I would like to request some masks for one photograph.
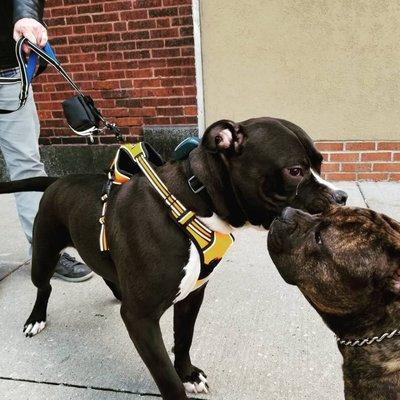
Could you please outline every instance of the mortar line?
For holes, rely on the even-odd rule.
[[[0,381],[5,381],[22,382],[43,385],[54,386],[58,386],[82,389],[88,389],[100,391],[110,392],[124,394],[130,394],[137,395],[141,397],[154,397],[161,398],[161,395],[157,393],[145,392],[137,392],[123,389],[119,389],[103,387],[93,386],[89,385],[87,386],[78,384],[66,383],[61,383],[49,381],[45,381],[23,378],[16,378],[10,377],[0,376]],[[192,400],[204,400],[199,398],[189,398]]]
[[[370,207],[367,200],[365,195],[362,189],[359,181],[356,181],[356,184],[360,193],[367,208],[371,208]]]

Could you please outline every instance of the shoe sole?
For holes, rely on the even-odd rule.
[[[54,273],[53,277],[69,282],[73,282],[77,283],[78,282],[82,282],[87,280],[91,278],[94,274],[94,272],[93,271],[88,274],[81,277],[74,278],[68,277],[67,277],[56,272]]]

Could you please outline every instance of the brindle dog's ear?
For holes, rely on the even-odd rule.
[[[208,151],[216,153],[219,152],[240,154],[244,140],[244,134],[241,126],[230,120],[220,120],[209,126],[205,132],[202,139],[202,144]]]

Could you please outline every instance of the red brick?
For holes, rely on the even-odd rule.
[[[102,23],[100,24],[91,24],[87,26],[86,27],[86,31],[87,33],[104,32],[112,32],[113,30],[113,25],[110,23]]]
[[[163,0],[163,5],[166,6],[182,5],[186,4],[190,5],[192,0]]]
[[[128,10],[132,9],[132,3],[130,0],[126,1],[118,1],[112,0],[114,1],[109,1],[105,2],[104,12],[112,11],[115,11]]]
[[[156,20],[156,24],[158,28],[169,28],[171,25],[171,19],[169,18],[161,18]]]
[[[345,145],[345,150],[351,150],[355,151],[364,150],[375,150],[376,145],[375,142],[346,142]]]
[[[340,170],[340,165],[342,164],[336,163],[323,163],[322,166],[322,172],[326,173],[327,172],[339,172]]]
[[[391,161],[391,153],[389,152],[375,152],[373,153],[362,153],[361,156],[361,161]]]
[[[96,81],[94,85],[96,89],[118,89],[120,86],[120,82],[118,81],[114,81],[108,80],[110,81]]]
[[[169,8],[150,9],[149,12],[149,17],[152,18],[157,17],[176,16],[178,15],[178,8],[176,7],[167,7]]]
[[[146,41],[141,41],[137,43],[137,48],[140,49],[149,49],[160,48],[164,47],[164,40],[144,40]]]
[[[122,21],[123,20],[136,21],[136,20],[147,19],[148,15],[148,14],[147,10],[136,10],[134,11],[124,11],[120,13]],[[128,27],[129,29],[129,24]]]
[[[167,63],[170,62],[173,57],[179,57],[180,55],[180,49],[178,48],[174,49],[152,49],[151,51],[152,57],[157,58],[167,58]]]
[[[389,173],[389,180],[392,181],[400,181],[400,174],[395,173],[391,173],[390,175]]]
[[[191,6],[182,6],[184,7],[179,7],[179,15],[182,16],[191,15],[192,13]]]
[[[345,152],[341,153],[331,153],[330,156],[330,161],[340,161],[345,162],[358,161],[359,159],[359,153],[356,153]]]
[[[61,17],[71,15],[76,15],[77,13],[77,7],[65,7],[61,8],[53,8],[51,11],[51,16],[54,17]]]
[[[137,88],[146,87],[160,87],[161,82],[160,79],[135,79],[134,82],[133,86]]]
[[[372,164],[368,163],[343,163],[341,166],[341,171],[346,172],[354,172],[367,171],[371,171],[372,167]]]
[[[145,19],[143,20],[134,20],[129,22],[128,25],[128,29],[134,30],[137,29],[148,29],[155,28],[156,26],[156,22],[155,20],[151,20]]]
[[[196,116],[197,114],[197,107],[195,106],[188,106],[184,108],[184,114],[190,116]]]
[[[173,26],[191,26],[193,21],[191,17],[179,17],[177,18],[172,18],[172,20],[171,21]]]
[[[103,22],[116,21],[120,18],[119,17],[118,13],[103,13],[101,14],[93,15],[93,22]]]
[[[161,7],[162,5],[162,0],[134,0],[134,7],[137,8],[144,8],[149,9],[147,8]],[[164,5],[166,5],[165,3]]]
[[[393,156],[393,161],[400,161],[400,153],[394,153]]]
[[[141,125],[143,121],[142,118],[134,117],[128,117],[124,118],[121,118],[117,119],[117,123],[124,126],[133,125]]]
[[[378,146],[377,149],[380,150],[400,150],[400,141],[395,141],[397,142],[378,142]]]
[[[377,164],[373,164],[373,171],[388,172],[400,172],[400,163],[381,163]]]
[[[321,151],[342,151],[343,149],[343,143],[333,142],[315,142],[315,144],[318,150]]]
[[[384,181],[388,180],[389,176],[389,174],[387,173],[361,173],[357,174],[357,179],[360,180],[380,181]]]
[[[355,173],[328,173],[326,174],[325,175],[326,179],[329,180],[335,181],[338,180],[356,180],[357,174]]]
[[[180,47],[194,44],[193,39],[192,37],[184,37],[186,38],[172,39],[166,39],[165,42],[165,47]]]
[[[150,34],[151,38],[163,38],[167,37],[169,38],[174,37],[178,37],[179,36],[179,32],[177,28],[164,28],[162,29],[155,29],[150,31]]]
[[[91,4],[93,5],[80,6],[77,8],[79,14],[89,14],[100,13],[104,11],[104,7],[103,4]]]
[[[148,39],[150,38],[150,34],[149,31],[145,30],[146,31],[131,31],[122,33],[121,36],[122,40],[129,40],[144,39]]]
[[[174,124],[189,124],[187,125],[193,124],[197,124],[197,117],[185,116],[187,117],[171,117],[171,123]]]
[[[194,57],[194,47],[182,47],[181,49],[180,47],[181,53],[181,55],[184,57]]]

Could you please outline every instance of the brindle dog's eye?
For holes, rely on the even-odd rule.
[[[321,236],[320,231],[316,231],[315,234],[315,240],[318,245],[322,245],[323,244]]]
[[[300,167],[293,167],[295,168],[290,168],[289,171],[290,175],[295,177],[299,176],[303,176],[304,174],[303,169]]]

